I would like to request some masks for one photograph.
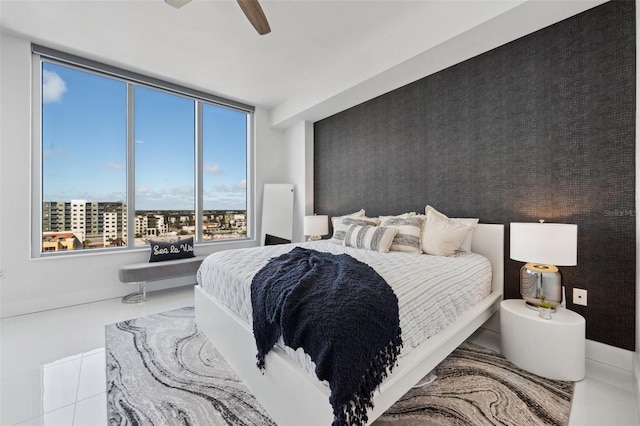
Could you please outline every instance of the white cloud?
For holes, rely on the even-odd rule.
[[[173,195],[188,194],[193,194],[194,190],[193,187],[185,186],[180,187],[168,188],[163,191],[163,194]]]
[[[127,166],[126,165],[125,163],[119,163],[111,162],[106,164],[106,167],[109,169],[115,170],[119,169],[123,169]]]
[[[245,191],[247,187],[246,184],[246,179],[244,179],[239,182],[239,183],[234,185],[233,189],[235,190],[233,191]]]
[[[223,192],[228,192],[229,190],[228,186],[225,184],[221,184],[218,184],[213,187],[214,191]]]
[[[212,187],[213,192],[233,192],[244,193],[246,190],[246,180],[241,180],[240,182],[235,184],[230,187],[226,184],[222,183],[217,184]]]
[[[44,103],[60,102],[63,96],[67,91],[66,83],[58,74],[52,71],[47,70],[43,70],[43,92],[42,94]]]
[[[150,188],[143,186],[138,186],[136,189],[136,193],[143,194],[153,193],[154,191]]]
[[[216,164],[205,164],[204,166],[204,170],[210,173],[215,174],[222,174],[224,173],[222,169]]]

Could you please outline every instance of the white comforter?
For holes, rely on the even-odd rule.
[[[383,253],[346,247],[323,240],[296,244],[303,247],[336,254],[346,253],[374,268],[392,288],[398,298],[400,321],[404,346],[400,356],[404,355],[455,320],[459,315],[490,294],[492,273],[489,261],[481,255],[461,252],[451,257],[446,257],[395,252]],[[203,262],[197,274],[198,284],[209,294],[236,314],[252,328],[252,312],[250,290],[252,278],[271,258],[290,251],[294,245],[287,244],[217,252],[207,257]],[[314,366],[301,350],[284,349],[309,371],[313,372]]]

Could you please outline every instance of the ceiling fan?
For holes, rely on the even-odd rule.
[[[270,33],[271,30],[265,15],[258,1],[259,0],[236,0],[245,15],[254,28],[255,28],[259,35],[264,35]],[[176,8],[180,8],[190,2],[192,0],[165,0],[166,3]]]

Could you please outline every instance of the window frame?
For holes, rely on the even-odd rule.
[[[134,93],[136,85],[191,99],[194,103],[195,114],[194,131],[194,186],[196,226],[195,244],[201,246],[250,241],[255,241],[256,220],[254,179],[255,173],[254,155],[255,151],[255,107],[187,87],[179,85],[39,45],[32,44],[32,165],[31,176],[32,180],[31,213],[31,258],[38,258],[63,255],[62,256],[147,250],[147,246],[135,245],[135,142]],[[127,246],[58,252],[49,252],[43,249],[42,243],[43,227],[43,192],[42,103],[42,62],[52,63],[124,82],[126,86],[127,97],[126,152],[126,190],[127,234]],[[212,104],[216,106],[246,113],[246,199],[247,233],[245,238],[204,240],[203,217],[203,181],[204,177],[203,150],[203,104]]]

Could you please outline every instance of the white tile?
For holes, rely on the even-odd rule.
[[[104,349],[100,350],[96,350],[84,355],[81,362],[80,376],[77,399],[82,400],[106,392],[106,359]]]
[[[42,401],[43,413],[49,412],[67,405],[72,404],[77,400],[77,396],[81,364],[81,359],[74,359],[71,361],[46,365],[42,369]]]
[[[81,357],[70,357],[70,360],[59,361],[46,365],[41,368],[11,376],[2,380],[2,399],[1,404],[2,410],[2,424],[11,424],[48,413],[76,402],[80,371]]]
[[[638,409],[634,392],[599,380],[589,376],[590,371],[588,369],[586,379],[576,383],[569,426],[636,425],[640,424],[638,416]],[[600,366],[604,370],[608,369],[620,374],[619,370],[612,367]],[[598,374],[603,373],[599,370]]]
[[[3,378],[1,383],[0,418],[0,424],[5,425],[10,425],[30,419],[39,416],[43,414],[42,401],[41,397],[42,391],[41,375],[40,370],[35,370],[13,375],[7,378]]]
[[[122,303],[120,298],[96,302],[87,305],[90,312],[91,316],[87,318],[87,329],[88,333],[93,335],[97,333],[103,338],[104,333],[102,328],[106,325],[153,314],[194,304],[194,292],[193,287],[182,287],[180,288],[149,293],[147,299],[144,303],[128,304]]]
[[[616,404],[590,406],[574,402],[572,406],[572,409],[569,421],[569,426],[635,426],[639,425],[638,414],[635,408],[631,408],[620,406]]]
[[[27,420],[18,424],[17,426],[72,426],[75,408],[75,404],[70,405],[34,418]]]
[[[597,411],[602,411],[606,407],[612,406],[636,409],[636,402],[634,393],[606,383],[588,377],[583,380],[576,383],[573,400],[574,404],[581,404],[590,409]]]
[[[87,306],[75,306],[69,308],[53,310],[39,313],[3,319],[2,324],[1,371],[2,379],[13,374],[18,374],[38,368],[69,356],[83,352],[83,340],[85,332],[84,319],[88,316]]]
[[[80,401],[76,404],[75,415],[73,421],[73,426],[107,426],[107,408],[106,391],[105,393],[99,394],[87,399]]]
[[[4,319],[0,323],[2,327],[2,384],[0,406],[0,425],[51,425],[102,426],[107,424],[106,411],[106,380],[104,347],[105,325],[193,304],[193,287],[183,288],[150,293],[147,302],[140,304],[123,304],[119,298],[34,314]],[[630,372],[587,360],[587,377],[576,385],[570,420],[570,426],[599,426],[640,425],[634,396],[634,380]],[[481,330],[469,340],[494,350],[499,350],[499,334]]]

